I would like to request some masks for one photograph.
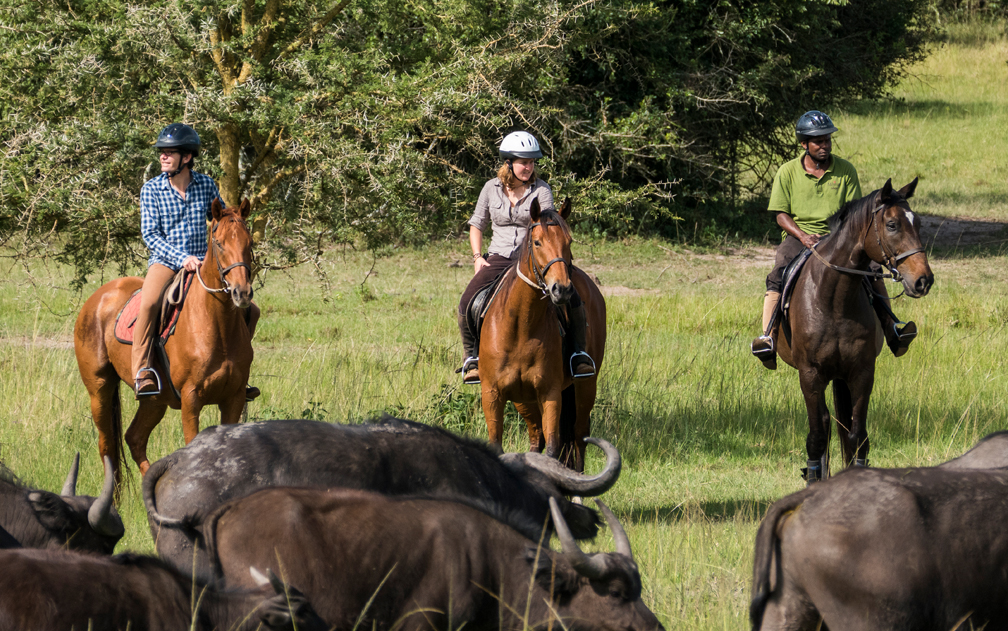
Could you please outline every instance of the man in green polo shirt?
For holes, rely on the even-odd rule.
[[[832,134],[838,131],[828,116],[820,111],[812,110],[802,115],[796,125],[796,138],[805,151],[802,155],[780,167],[774,179],[768,210],[775,213],[777,223],[782,229],[782,241],[776,252],[775,266],[767,278],[762,322],[764,334],[752,341],[751,351],[769,369],[776,369],[775,341],[769,329],[778,307],[783,286],[783,272],[788,263],[805,249],[813,247],[828,231],[828,219],[846,203],[862,196],[857,171],[850,162],[832,155]],[[876,311],[881,321],[887,342],[896,357],[906,354],[910,341],[916,336],[916,325],[911,321],[901,328],[880,307]],[[888,299],[884,282],[880,279],[873,282],[874,291]]]

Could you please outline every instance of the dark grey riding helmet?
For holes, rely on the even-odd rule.
[[[817,110],[811,110],[803,114],[798,120],[795,127],[796,138],[798,142],[803,142],[812,138],[832,134],[838,131],[829,116],[822,112]]]
[[[198,156],[201,142],[197,133],[190,126],[180,123],[172,123],[163,129],[159,135],[155,145],[156,149],[176,149],[184,153],[191,153],[194,158]]]

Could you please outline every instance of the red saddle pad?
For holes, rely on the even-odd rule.
[[[138,289],[131,296],[118,315],[114,329],[115,338],[121,343],[132,345],[134,338],[134,329],[140,305],[140,289]],[[164,304],[167,314],[162,314],[160,330],[160,337],[163,344],[174,331],[185,297],[192,282],[194,274],[187,274],[184,280],[182,299],[177,305]]]

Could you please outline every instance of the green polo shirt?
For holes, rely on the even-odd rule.
[[[786,163],[780,167],[775,176],[768,208],[769,212],[785,212],[791,216],[799,228],[808,234],[828,235],[828,218],[847,202],[862,197],[857,171],[851,163],[836,156],[832,156],[831,164],[820,179],[805,171],[800,157]],[[788,235],[782,232],[782,241]]]

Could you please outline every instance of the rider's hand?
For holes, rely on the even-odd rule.
[[[202,261],[198,258],[194,256],[188,256],[183,263],[183,268],[190,272],[194,272],[198,270],[200,266]]]
[[[480,256],[474,260],[474,274],[478,273],[482,268],[489,266],[489,264],[484,257]]]
[[[807,234],[800,238],[801,243],[807,248],[812,249],[820,240],[820,236],[816,234],[812,235]]]

